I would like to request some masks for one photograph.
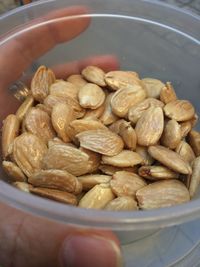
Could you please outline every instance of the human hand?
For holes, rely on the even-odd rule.
[[[0,203],[0,266],[7,267],[56,267],[60,266],[87,267],[109,267],[120,266],[120,254],[119,243],[115,235],[108,231],[80,229],[64,225],[31,215],[15,209],[5,204]],[[86,29],[90,22],[89,18],[74,21],[72,26],[71,21],[60,21],[60,23],[41,26],[39,31],[34,29],[6,42],[0,48],[0,90],[1,96],[0,101],[1,109],[1,120],[9,113],[11,112],[10,105],[15,109],[18,102],[14,102],[14,98],[6,88],[21,76],[23,71],[36,59],[59,43],[65,42],[73,38]],[[117,69],[117,62],[115,58],[111,56],[107,55],[99,57],[92,57],[79,62],[77,61],[60,66],[55,69],[58,75],[66,75],[79,72],[84,66],[94,64],[99,66],[106,70]],[[34,23],[71,15],[87,13],[86,9],[82,7],[73,7],[56,11],[31,23],[32,26]],[[9,36],[2,36],[0,41],[4,40]],[[35,42],[35,40],[40,40],[40,42]],[[26,27],[31,25],[24,25]]]

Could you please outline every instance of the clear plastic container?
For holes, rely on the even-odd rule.
[[[49,0],[36,2],[30,5],[17,9],[2,16],[0,22],[0,34],[4,34],[4,38],[0,39],[0,50],[6,54],[11,44],[16,46],[27,36],[26,46],[32,46],[35,54],[28,54],[25,47],[9,57],[9,66],[0,67],[0,77],[5,80],[5,91],[1,91],[1,102],[4,107],[0,112],[1,120],[15,109],[14,103],[11,97],[12,90],[8,91],[8,87],[15,90],[19,84],[28,80],[41,63],[51,67],[57,66],[59,70],[64,63],[98,55],[115,55],[118,59],[121,69],[137,71],[143,77],[152,77],[160,79],[165,82],[170,80],[173,84],[179,97],[183,99],[189,99],[194,105],[200,115],[199,95],[200,85],[200,77],[199,73],[200,65],[200,18],[185,11],[153,1],[121,0],[66,0]],[[189,203],[173,207],[148,211],[124,212],[113,212],[81,209],[54,202],[21,192],[4,182],[0,180],[0,200],[22,210],[60,222],[79,226],[111,229],[116,232],[122,243],[130,243],[137,247],[142,246],[139,242],[149,235],[158,237],[157,244],[161,241],[160,229],[167,228],[163,231],[171,232],[175,225],[179,225],[191,221],[196,224],[195,219],[200,218],[200,194]],[[43,54],[36,49],[40,46],[41,34],[38,38],[36,32],[44,31],[42,37],[44,41],[46,30],[51,31],[54,26],[64,23],[68,24],[72,28],[82,22],[87,24],[90,19],[90,24],[79,36],[67,42],[61,43],[54,47],[50,43],[70,29],[66,27],[63,32],[52,32],[52,39],[47,39],[46,41],[51,49]],[[50,21],[41,21],[41,17],[46,16],[46,14],[73,5],[85,6],[90,9],[90,14],[50,19]],[[12,65],[18,65],[17,71],[13,71]],[[166,265],[139,265],[142,266],[164,266]]]

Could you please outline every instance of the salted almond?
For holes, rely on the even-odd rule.
[[[138,210],[138,206],[136,201],[131,197],[127,196],[120,196],[122,197],[118,197],[112,200],[106,205],[105,210],[114,211],[125,211],[134,210]]]
[[[53,107],[52,112],[51,119],[54,129],[58,135],[64,142],[68,142],[70,139],[67,133],[70,122],[74,120],[75,119],[75,115],[74,111],[72,107],[64,103],[58,103]]]
[[[122,139],[116,134],[108,130],[102,130],[91,130],[82,132],[75,136],[79,139],[80,143],[80,146],[98,153],[109,156],[113,156],[119,154],[122,150],[124,145]]]
[[[40,103],[35,106],[36,108],[41,110],[45,112],[50,116],[51,116],[52,109],[49,107],[43,104]]]
[[[34,99],[40,102],[44,102],[42,101],[47,97],[49,93],[49,89],[52,83],[53,84],[55,81],[55,76],[52,70],[49,69],[44,66],[40,66],[42,67],[39,67],[33,78],[31,82],[31,92]]]
[[[8,157],[12,152],[12,145],[14,140],[18,135],[19,134],[20,122],[17,116],[13,114],[9,114],[3,122],[2,133],[2,154],[4,159]]]
[[[127,150],[122,150],[120,153],[114,156],[107,156],[103,155],[102,158],[103,165],[104,164],[106,164],[118,167],[131,167],[140,164],[142,161],[143,160],[141,156],[135,152]]]
[[[24,192],[29,193],[30,193],[30,189],[33,188],[32,185],[29,184],[25,182],[21,182],[17,181],[18,182],[14,182],[12,185],[18,189]]]
[[[84,195],[80,201],[78,206],[83,208],[102,209],[113,199],[114,199],[114,195],[109,185],[110,184],[97,184]]]
[[[67,79],[67,81],[75,85],[78,89],[79,91],[80,89],[80,88],[87,84],[87,83],[86,79],[85,81],[82,75],[78,74],[72,74],[74,75],[70,75]]]
[[[110,125],[109,124],[109,129],[113,132],[117,134],[121,133],[120,132],[120,128],[122,124],[126,122],[124,119],[120,119],[114,122]]]
[[[2,164],[3,169],[12,181],[26,182],[25,181],[27,180],[24,174],[20,168],[14,163],[10,161],[3,161]]]
[[[161,89],[160,96],[160,100],[165,104],[169,103],[169,102],[177,100],[177,97],[174,89],[171,83],[169,82],[167,82],[166,85],[167,86],[165,86]]]
[[[200,156],[200,133],[194,130],[191,130],[188,135],[188,141],[194,152],[196,156]]]
[[[37,136],[30,133],[23,133],[14,140],[13,145],[13,156],[14,160],[23,172],[25,175],[29,177],[42,168],[42,162],[43,158],[47,151],[47,147],[43,141],[38,137]]]
[[[77,197],[72,194],[67,192],[56,190],[57,189],[41,188],[34,187],[30,189],[30,192],[41,197],[47,198],[52,200],[67,204],[73,205],[77,205]]]
[[[69,135],[71,139],[74,139],[76,135],[82,132],[90,130],[97,130],[101,129],[105,130],[107,129],[100,121],[94,120],[78,119],[80,120],[73,120],[69,125],[68,131],[68,135]]]
[[[180,124],[179,126],[178,122],[172,119],[173,120],[170,120],[165,124],[162,136],[161,137],[161,144],[171,149],[175,149],[179,144],[181,141],[181,137],[182,139]]]
[[[100,121],[105,125],[109,125],[116,121],[118,118],[112,111],[111,105],[111,101],[112,97],[114,94],[115,93],[111,93],[106,97],[105,104],[105,108],[103,113],[100,118]]]
[[[154,98],[148,98],[143,101],[133,106],[129,109],[128,116],[129,121],[130,121],[134,124],[136,124],[138,120],[146,110],[147,110],[151,107],[158,107],[163,108],[164,106],[163,102],[160,101]]]
[[[190,121],[187,121],[179,123],[180,125],[182,139],[186,137],[191,130],[192,129],[192,125]]]
[[[54,105],[56,105],[58,103],[64,103],[72,107],[75,113],[76,118],[82,118],[85,114],[85,109],[82,108],[76,99],[69,97],[60,97],[51,95],[47,95],[49,96],[45,98],[44,103],[48,108],[52,109]]]
[[[83,69],[81,73],[84,78],[90,82],[102,87],[106,86],[105,79],[104,81],[105,76],[105,72],[101,69],[99,67],[93,66],[87,66],[87,67]]]
[[[178,178],[179,176],[179,174],[173,171],[166,167],[162,166],[143,166],[139,168],[138,173],[141,176],[147,179],[152,180],[172,179]]]
[[[154,160],[150,155],[148,152],[148,147],[142,146],[137,145],[136,147],[136,151],[143,159],[141,163],[141,165],[151,165],[154,161]]]
[[[190,163],[195,159],[195,155],[191,147],[187,142],[183,141],[181,141],[178,146],[177,146],[175,151],[186,161]]]
[[[117,172],[120,171],[126,171],[134,173],[137,173],[138,169],[138,166],[128,167],[118,167],[105,164],[100,164],[99,167],[98,167],[101,172],[107,175],[112,175]]]
[[[80,105],[84,108],[96,109],[97,108],[101,106],[104,102],[105,98],[105,94],[103,90],[98,85],[90,83],[88,83],[79,90],[78,97]]]
[[[191,197],[193,197],[197,191],[198,188],[200,183],[200,157],[196,157],[192,163],[192,174],[190,176],[189,182],[190,180],[189,187],[189,192]]]
[[[124,120],[123,121],[120,126],[120,130],[119,134],[122,138],[126,147],[127,148],[131,150],[135,150],[136,149],[137,139],[136,133],[132,126],[131,127],[130,122],[128,122]]]
[[[58,169],[65,170],[72,174],[76,176],[79,176],[88,173],[89,156],[85,153],[79,149],[63,144],[56,144],[53,146],[49,147],[48,151],[44,157],[43,162],[43,169]]]
[[[136,174],[130,172],[124,171],[118,171],[120,172],[116,172],[113,176],[113,178],[110,182],[110,185],[112,190],[116,196],[128,196],[135,197],[136,192],[141,188],[147,185],[144,179],[139,176]]]
[[[133,88],[134,90],[135,85],[141,86],[141,81],[139,78],[137,73],[136,72],[120,71],[109,71],[105,76],[105,81],[108,86],[113,90],[128,89],[129,89]]]
[[[165,166],[166,166],[176,172],[178,172],[184,174],[190,174],[192,170],[191,169],[190,164],[186,161],[177,153],[167,148],[162,146],[157,145],[155,146],[150,146],[148,149],[148,151],[153,158],[160,162]]]
[[[164,118],[162,109],[159,107],[151,107],[146,111],[145,111],[137,122],[135,129],[137,137],[137,141],[139,145],[143,146],[147,146],[152,145],[157,143],[161,136],[164,128]]]
[[[33,106],[34,100],[33,96],[32,95],[28,95],[22,104],[21,104],[16,113],[17,118],[21,121],[22,121],[29,109]]]
[[[190,196],[188,191],[184,184],[177,180],[166,180],[164,181],[159,181],[148,185],[144,187],[137,191],[136,195],[137,201],[138,199],[139,206],[141,209],[146,210],[158,208],[169,207],[175,205],[176,205],[187,202],[190,200]]]
[[[49,169],[51,170],[41,170],[36,172],[31,176],[29,177],[28,182],[34,186],[37,187],[42,187],[47,188],[60,190],[70,192],[68,193],[79,194],[82,190],[82,185],[75,176],[66,171],[67,170]]]
[[[83,119],[88,120],[96,120],[100,119],[100,118],[104,112],[105,108],[105,100],[104,102],[101,106],[96,109],[87,109],[87,110],[83,118]]]
[[[54,138],[48,141],[48,147],[50,147],[56,144],[66,144],[64,141],[57,137],[54,137]],[[73,146],[75,146],[71,143],[67,143],[68,145],[71,144]]]
[[[101,161],[101,155],[97,153],[90,150],[86,149],[82,147],[79,148],[79,149],[88,155],[89,159],[88,160],[88,173],[92,173],[96,171],[97,171]]]
[[[78,177],[78,181],[82,184],[83,188],[83,190],[88,190],[92,188],[96,185],[98,184],[102,184],[109,183],[112,177],[107,175],[97,174],[93,174],[89,175],[86,175]]]
[[[50,95],[58,96],[59,97],[70,97],[74,99],[78,99],[78,95],[79,89],[73,84],[69,82],[67,82],[63,80],[58,80],[60,81],[57,81],[50,86]]]
[[[165,115],[171,119],[173,119],[177,121],[185,121],[189,120],[193,118],[195,113],[195,109],[194,108],[190,102],[186,100],[174,100],[165,105],[164,110]]]
[[[151,78],[145,78],[143,79],[142,80],[143,84],[144,83],[146,91],[147,91],[147,96],[153,98],[159,98],[160,96],[161,89],[166,85],[164,83],[157,79]]]
[[[135,105],[142,101],[146,98],[146,94],[145,90],[141,87],[137,85],[133,86],[135,87],[131,86],[131,88],[121,89],[117,90],[113,95],[111,99],[111,104],[112,112],[116,115],[120,117],[126,117],[130,108]]]
[[[49,115],[45,112],[40,109],[33,107],[30,109],[29,110],[27,114],[26,113],[24,124],[25,122],[25,127],[27,130],[29,132],[37,136],[43,140],[46,143],[55,136],[55,133],[51,123],[51,119]]]

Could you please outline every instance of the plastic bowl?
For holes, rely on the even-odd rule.
[[[200,66],[200,18],[177,8],[151,1],[109,0],[105,1],[95,0],[70,0],[66,1],[60,0],[50,0],[48,1],[41,1],[15,10],[2,16],[0,22],[0,32],[5,35],[0,41],[0,49],[6,49],[13,40],[17,41],[25,35],[42,29],[46,26],[69,21],[75,22],[91,18],[90,26],[77,37],[67,43],[60,44],[35,60],[34,62],[30,62],[30,55],[26,55],[27,61],[24,68],[17,73],[7,68],[0,67],[1,80],[8,76],[13,83],[16,79],[17,75],[20,74],[18,81],[25,81],[41,63],[50,67],[74,60],[79,60],[88,56],[109,54],[117,55],[121,69],[137,71],[143,77],[152,77],[160,79],[165,82],[169,80],[173,83],[179,97],[183,99],[188,99],[195,105],[196,111],[200,114],[199,96],[200,84],[199,70]],[[4,182],[0,180],[0,200],[22,210],[60,222],[79,226],[111,229],[117,232],[123,242],[128,242],[141,237],[162,228],[184,223],[200,217],[200,194],[189,203],[172,207],[148,211],[124,212],[113,212],[81,209],[58,203],[21,192]],[[89,7],[91,14],[60,18],[45,22],[36,20],[29,28],[22,29],[18,26],[25,24],[48,13],[71,5],[80,5]],[[6,86],[1,93],[1,103],[8,103],[9,93]],[[20,64],[20,55],[24,52],[20,50],[17,56],[18,62],[15,57],[8,59],[14,64]],[[13,107],[7,105],[7,110],[1,109],[1,118],[12,111]],[[33,44],[37,46],[41,40],[36,38],[26,45]]]

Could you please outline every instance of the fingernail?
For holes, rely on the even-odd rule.
[[[113,241],[100,236],[94,235],[75,235],[69,237],[64,241],[61,254],[61,263],[62,267],[93,267],[91,266],[98,267],[122,267],[122,261],[120,249],[118,245]]]

